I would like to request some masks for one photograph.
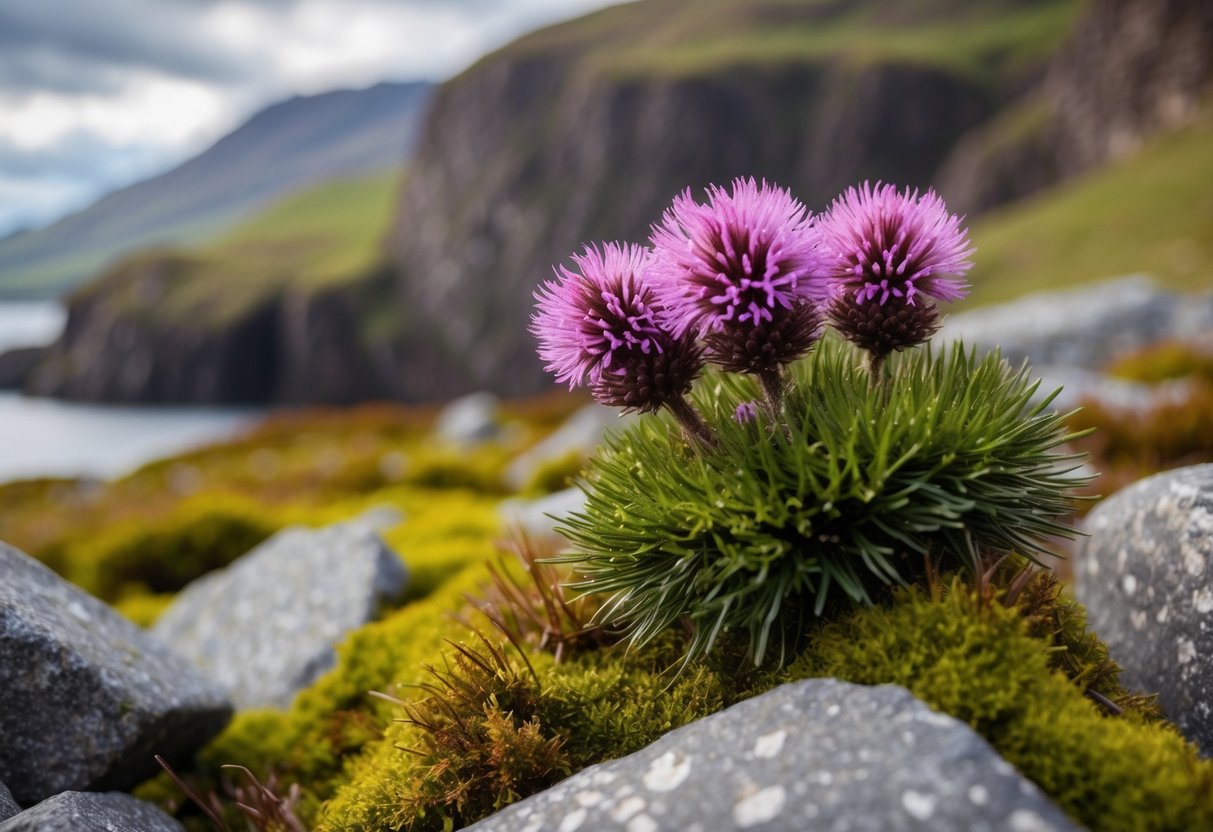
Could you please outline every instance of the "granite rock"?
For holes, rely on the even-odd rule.
[[[1051,409],[1065,412],[1081,406],[1083,402],[1093,400],[1104,406],[1117,411],[1143,413],[1162,403],[1183,401],[1192,392],[1189,383],[1182,380],[1170,381],[1155,385],[1129,381],[1098,372],[1071,366],[1051,365],[1032,365],[1031,376],[1042,380],[1034,397],[1037,402],[1061,389],[1051,402]]]
[[[619,410],[598,404],[589,404],[574,413],[558,428],[542,440],[516,457],[505,470],[506,484],[517,490],[524,488],[532,479],[543,464],[576,454],[587,459],[601,442],[607,429],[621,429],[628,424],[629,417],[622,416]]]
[[[4,822],[0,822],[0,832],[184,832],[184,827],[155,806],[121,792],[91,793],[68,791],[49,798]]]
[[[626,757],[586,769],[545,792],[537,794],[467,828],[479,832],[597,832],[601,830],[705,832],[738,829],[786,832],[807,830],[922,830],[968,832],[1077,830],[1076,826],[969,728],[953,718],[934,712],[900,686],[864,687],[827,679],[791,683],[674,731],[647,748]]]
[[[500,433],[499,414],[499,401],[492,393],[478,392],[459,398],[451,402],[440,412],[435,421],[434,432],[437,437],[447,443],[459,445],[469,445],[490,440]]]
[[[1185,735],[1210,756],[1213,751],[1213,463],[1168,471],[1142,480],[1103,500],[1086,519],[1085,530],[1091,535],[1081,542],[1075,556],[1076,596],[1086,605],[1090,626],[1107,642],[1111,654],[1124,669],[1123,679],[1128,686],[1158,693],[1160,704]]]
[[[1098,370],[1119,355],[1136,351],[1162,340],[1189,340],[1213,329],[1213,293],[1184,295],[1164,290],[1147,277],[1136,275],[1066,290],[1032,294],[1012,302],[949,316],[935,340],[936,345],[958,339],[981,348],[1000,347],[1004,356],[1014,364],[1027,359],[1037,366],[1051,365]]]
[[[0,781],[0,821],[3,821],[17,814],[22,810],[13,798],[6,786]]]
[[[152,755],[159,754],[172,761],[184,759],[225,727],[232,710],[222,691],[169,648],[101,602],[67,582],[36,561],[13,548],[0,543],[0,777],[20,804],[28,805],[66,790],[129,789],[158,770]]]
[[[517,528],[531,535],[548,535],[555,534],[556,527],[562,519],[575,512],[583,511],[585,504],[585,494],[580,488],[573,487],[534,499],[517,498],[503,501],[499,507],[499,515],[506,526]]]
[[[226,568],[204,576],[186,587],[157,621],[152,632],[192,662],[225,689],[239,708],[288,707],[298,691],[308,686],[336,663],[335,646],[347,633],[374,619],[382,602],[399,596],[407,582],[407,572],[401,559],[386,547],[374,529],[386,521],[377,515],[318,529],[292,528],[278,533]]]

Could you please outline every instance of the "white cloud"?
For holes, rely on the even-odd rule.
[[[202,149],[258,109],[280,98],[390,80],[449,77],[483,54],[531,28],[609,4],[612,0],[222,0],[213,3],[181,0],[47,0],[0,0],[0,144],[35,154],[65,144],[72,136],[88,135],[99,140],[90,150],[99,169],[115,170],[115,158],[122,157],[122,175],[72,180],[49,171],[23,178],[0,163],[0,235],[17,226],[46,221],[115,186],[147,176]]]
[[[105,138],[117,145],[138,141],[173,146],[185,146],[200,135],[225,126],[224,117],[230,109],[228,98],[222,90],[198,81],[139,72],[128,75],[120,91],[110,95],[91,93],[68,95],[51,92],[16,94],[0,92],[0,111],[6,115],[0,123],[0,139],[7,139],[17,146],[36,150],[51,144],[74,132],[84,131]]]

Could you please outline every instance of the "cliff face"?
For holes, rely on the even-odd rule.
[[[974,213],[1038,191],[1082,172],[1130,155],[1154,134],[1175,128],[1193,118],[1213,91],[1213,4],[1205,0],[1095,0],[1080,19],[1070,40],[1056,54],[1041,85],[1020,104],[962,139],[939,175],[940,188],[960,210]]]
[[[278,291],[229,308],[192,309],[166,315],[165,308],[178,283],[192,281],[197,265],[188,254],[164,253],[143,256],[117,266],[91,291],[80,293],[72,300],[64,336],[41,359],[26,381],[27,392],[76,400],[139,403],[207,404],[284,403],[348,403],[368,398],[392,398],[399,395],[393,370],[395,359],[366,334],[365,323],[371,315],[370,304],[391,289],[382,271],[338,287]]]
[[[425,345],[426,351],[404,350],[401,371],[405,386],[443,397],[483,388],[510,395],[547,387],[526,329],[536,285],[551,274],[551,268],[587,240],[643,239],[677,191],[748,174],[790,186],[810,207],[820,211],[844,186],[868,178],[926,187],[957,138],[987,118],[1010,98],[1013,88],[992,58],[974,73],[892,49],[887,54],[822,48],[816,40],[785,58],[754,57],[714,60],[673,51],[672,66],[632,65],[611,51],[631,49],[638,25],[616,40],[609,24],[625,15],[621,8],[599,26],[592,46],[548,32],[490,57],[436,91],[387,247],[399,274],[401,304],[415,315],[410,343]],[[866,4],[779,4],[780,27],[836,26],[836,15]],[[665,2],[624,7],[667,6],[675,17],[690,4]]]
[[[1121,157],[1139,148],[1145,138],[1159,131],[1174,128],[1190,118],[1213,86],[1213,5],[1208,0],[1099,0],[1079,25],[1071,42],[1056,56],[1045,84],[1045,93],[1053,103],[1058,154],[1064,172],[1084,170]]]

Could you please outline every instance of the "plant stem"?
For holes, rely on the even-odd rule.
[[[782,407],[784,395],[784,383],[780,368],[777,366],[764,369],[756,374],[762,388],[769,413],[773,423],[777,424],[781,421]]]
[[[887,355],[875,352],[868,352],[868,364],[870,388],[874,390],[881,386],[884,381],[884,376],[883,372]]]
[[[701,444],[708,449],[716,447],[718,443],[716,438],[698,413],[683,396],[676,396],[665,404],[679,422],[688,438]]]

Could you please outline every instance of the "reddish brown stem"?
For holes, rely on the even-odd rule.
[[[715,436],[699,414],[684,397],[677,396],[665,404],[679,422],[688,438],[701,444],[708,449],[716,447],[718,443]]]
[[[766,405],[773,423],[778,424],[781,420],[782,409],[785,387],[780,367],[776,366],[760,371],[756,374],[762,388]]]
[[[870,387],[873,389],[880,387],[884,381],[884,377],[883,373],[887,354],[879,353],[873,351],[868,353],[868,364]]]

